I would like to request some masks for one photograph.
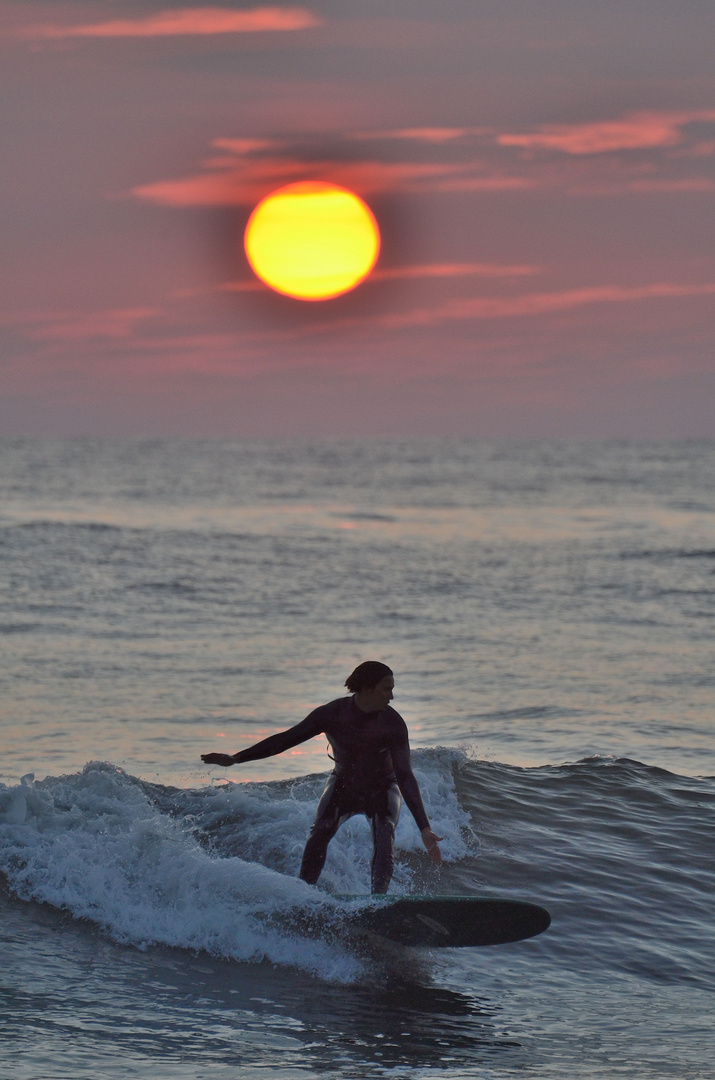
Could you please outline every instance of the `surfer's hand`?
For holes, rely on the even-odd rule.
[[[220,753],[209,753],[207,754],[202,754],[201,758],[204,763],[210,765],[218,765],[228,767],[235,764],[235,758],[231,755]]]
[[[437,835],[429,828],[425,828],[421,833],[422,840],[432,861],[439,866],[442,862],[442,857],[438,842],[444,838]]]

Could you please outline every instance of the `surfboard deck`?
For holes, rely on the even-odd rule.
[[[358,928],[403,945],[419,947],[478,947],[509,943],[533,937],[545,931],[551,923],[551,916],[543,907],[527,902],[504,899],[461,896],[424,896],[370,897],[370,906],[353,911],[346,911],[345,918],[346,925]],[[342,896],[335,899],[347,900],[368,899],[367,897]]]

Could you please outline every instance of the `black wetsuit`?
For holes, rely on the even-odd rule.
[[[363,713],[350,696],[317,708],[299,724],[288,730],[270,737],[235,756],[238,763],[265,758],[278,754],[322,733],[326,735],[332,749],[335,766],[321,797],[303,856],[300,878],[312,884],[317,881],[325,861],[328,844],[341,824],[356,813],[364,813],[372,823],[374,851],[372,863],[372,892],[386,893],[394,866],[394,831],[399,816],[402,794],[421,831],[429,826],[417,783],[411,768],[407,726],[401,716],[389,706],[379,712]]]

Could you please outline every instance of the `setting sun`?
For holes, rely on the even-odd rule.
[[[354,288],[372,271],[379,253],[380,235],[374,216],[363,200],[347,189],[324,182],[300,182],[288,185],[269,194],[254,209],[247,224],[244,240],[246,255],[255,274],[275,291],[296,298],[314,301],[338,296]]]

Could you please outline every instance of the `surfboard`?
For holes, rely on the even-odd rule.
[[[545,931],[551,923],[550,914],[543,907],[527,902],[504,899],[461,896],[373,896],[369,906],[345,913],[345,924],[403,945],[421,947],[476,947],[509,943],[533,937]],[[358,900],[356,896],[342,896],[335,899]]]

